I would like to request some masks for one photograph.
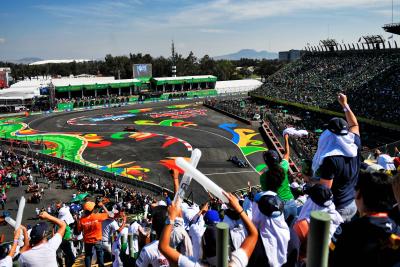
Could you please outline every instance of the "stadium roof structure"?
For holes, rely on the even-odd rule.
[[[55,86],[55,90],[58,92],[79,91],[84,90],[100,90],[110,88],[123,88],[137,86],[141,86],[142,84],[141,80],[135,79],[110,80],[96,81],[91,79],[87,79],[87,81],[83,81],[80,79],[76,79],[82,81],[75,81],[71,83],[64,81],[59,81],[56,79],[51,82]]]
[[[321,42],[323,46],[328,47],[334,47],[338,45],[337,41],[333,39],[325,39],[327,40],[323,40],[319,41]]]
[[[85,78],[66,78],[52,79],[48,78],[27,80],[21,81],[12,85],[11,88],[17,90],[22,93],[25,91],[29,91],[35,89],[46,87],[53,85],[58,93],[59,92],[77,91],[86,90],[98,90],[110,88],[122,88],[134,86],[141,86],[142,82],[137,79],[127,79],[117,80],[113,77],[87,77]]]
[[[400,23],[393,23],[389,24],[385,24],[383,27],[383,29],[387,32],[394,34],[400,35]]]
[[[216,84],[215,89],[216,89],[218,93],[233,93],[246,92],[254,90],[258,88],[263,84],[259,81],[255,79],[244,79],[242,80],[236,80],[220,81],[216,82]]]
[[[362,37],[368,45],[369,44],[379,44],[384,43],[385,40],[384,39],[381,35],[371,35],[367,36],[362,36]]]
[[[1,90],[0,91],[0,99],[21,99],[19,100],[31,99],[36,96],[40,96],[40,89],[37,87],[27,87],[23,88],[9,88]]]
[[[188,76],[172,77],[168,77],[152,78],[151,80],[157,85],[161,85],[168,84],[172,85],[174,84],[195,83],[203,83],[207,82],[212,83],[217,81],[217,77],[210,75],[202,75],[198,76]]]

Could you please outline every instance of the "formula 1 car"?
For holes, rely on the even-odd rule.
[[[131,132],[137,132],[138,130],[133,126],[128,126],[124,128],[124,131]]]
[[[247,161],[241,159],[236,156],[232,156],[227,160],[233,163],[238,167],[241,168],[245,168],[249,167],[249,165]]]

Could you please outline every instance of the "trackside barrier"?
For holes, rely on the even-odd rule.
[[[310,230],[308,237],[307,246],[307,267],[327,267],[328,265],[329,246],[330,238],[330,216],[327,212],[314,211],[311,213]]]

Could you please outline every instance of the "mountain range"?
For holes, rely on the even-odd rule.
[[[253,49],[243,49],[239,51],[234,53],[218,56],[216,56],[212,57],[216,60],[224,59],[229,60],[240,60],[241,58],[258,59],[277,59],[278,57],[278,53],[273,52],[269,52],[265,50],[259,51],[257,51]]]
[[[26,57],[21,59],[15,60],[7,60],[7,62],[18,64],[29,64],[34,62],[43,60],[43,59],[36,57]]]

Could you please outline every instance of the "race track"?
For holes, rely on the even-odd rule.
[[[253,184],[258,183],[258,175],[256,171],[263,167],[262,152],[267,149],[257,129],[209,109],[193,101],[185,102],[165,102],[141,104],[113,108],[57,113],[46,115],[32,116],[25,120],[26,128],[16,133],[20,139],[26,138],[47,141],[49,148],[42,152],[122,175],[134,179],[142,179],[172,189],[172,181],[168,172],[168,168],[174,168],[174,157],[185,157],[189,158],[193,149],[198,148],[203,152],[198,168],[225,190],[230,191],[245,187],[248,180]],[[191,188],[195,202],[201,203],[206,200],[208,194],[194,181]],[[251,167],[245,168],[239,168],[226,160],[233,154],[249,161]],[[133,126],[137,132],[127,132],[123,130],[128,126]]]

